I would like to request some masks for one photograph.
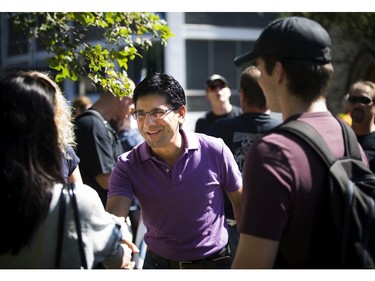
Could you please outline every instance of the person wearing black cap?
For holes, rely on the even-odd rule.
[[[243,182],[244,188],[239,245],[231,268],[323,268],[327,266],[326,254],[331,247],[324,238],[313,248],[310,243],[317,237],[327,237],[329,226],[322,224],[323,218],[327,214],[324,202],[323,190],[328,170],[310,146],[301,139],[288,133],[275,130],[268,134],[252,145],[246,157],[243,172]],[[263,30],[252,51],[235,58],[234,63],[238,66],[248,63],[254,62],[261,72],[259,83],[265,94],[268,108],[272,111],[282,113],[283,122],[297,119],[313,126],[326,141],[331,150],[338,158],[344,155],[343,133],[338,120],[328,111],[326,103],[327,90],[333,71],[331,52],[331,40],[329,34],[318,22],[302,17],[288,17],[273,21]],[[311,250],[319,255],[311,255]]]
[[[214,74],[206,80],[206,99],[210,102],[211,106],[211,110],[206,113],[204,117],[198,119],[195,128],[195,132],[200,133],[207,133],[212,126],[216,120],[223,118],[229,118],[238,116],[242,113],[242,109],[238,106],[232,105],[230,101],[231,93],[227,80],[222,76],[218,74]]]

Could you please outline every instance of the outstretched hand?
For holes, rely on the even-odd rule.
[[[135,265],[135,263],[136,262],[132,261],[132,256],[133,254],[137,254],[139,253],[139,249],[138,248],[135,244],[128,240],[124,239],[122,239],[121,242],[121,246],[123,247],[124,251],[123,259],[123,263],[121,268],[126,269],[133,269]]]

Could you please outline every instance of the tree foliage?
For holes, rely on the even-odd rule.
[[[340,30],[345,38],[352,41],[364,40],[373,41],[375,40],[375,13],[367,12],[303,12],[298,13],[284,13],[283,16],[292,16],[290,15],[303,16],[312,19],[318,22],[328,29],[332,26],[336,27]]]
[[[30,40],[35,39],[52,55],[48,60],[49,67],[57,71],[55,79],[58,82],[68,78],[74,81],[87,77],[96,85],[100,85],[104,90],[112,93],[117,96],[126,96],[131,94],[130,83],[127,76],[128,62],[140,55],[140,49],[146,50],[157,42],[166,45],[168,40],[173,36],[166,22],[155,13],[126,13],[114,12],[92,13],[88,12],[78,13],[44,12],[46,13],[11,13],[11,19],[16,29],[26,34]],[[119,79],[124,82],[120,84]]]

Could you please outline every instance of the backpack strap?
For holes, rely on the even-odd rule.
[[[99,120],[103,122],[104,126],[110,130],[111,131],[115,132],[115,130],[109,125],[108,121],[103,118],[103,117],[99,112],[92,108],[90,108],[86,110],[79,115],[78,114],[77,119],[81,118],[83,116],[88,115],[92,115],[99,119]]]
[[[76,119],[77,120],[86,115],[92,115],[96,117],[103,122],[104,126],[113,130],[113,129],[103,117],[99,112],[94,109],[90,108],[89,108],[77,116]]]
[[[110,137],[112,145],[116,145],[115,144],[118,139],[117,133],[116,132],[114,128],[109,124],[107,120],[105,120],[101,114],[97,111],[95,109],[89,108],[77,116],[76,119],[77,120],[86,115],[90,115],[94,116],[100,120],[108,131],[108,136]]]
[[[318,132],[312,126],[307,123],[297,120],[292,120],[288,122],[283,124],[277,128],[277,131],[284,131],[292,133],[300,137],[314,149],[323,160],[329,168],[336,160],[336,158],[331,151],[326,142]],[[358,142],[356,137],[352,129],[346,124],[342,120],[337,119],[341,126],[343,130],[344,143],[345,149],[345,154],[347,158],[352,158],[362,160],[361,154],[358,146]]]

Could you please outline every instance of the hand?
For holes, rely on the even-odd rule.
[[[132,255],[133,251],[127,244],[121,244],[121,245],[123,249],[124,250],[122,263],[121,268],[124,269],[134,269],[135,263],[135,262],[130,259],[132,259]]]
[[[123,247],[126,246],[130,249],[132,254],[137,254],[139,253],[139,249],[135,244],[128,240],[124,239],[123,240],[122,238],[121,243]]]
[[[130,260],[132,259],[132,254],[137,254],[139,253],[139,249],[138,248],[135,244],[128,240],[124,239],[122,239],[121,242],[121,246],[123,247],[124,251],[123,259],[123,263],[121,268],[126,269],[133,269],[135,265],[135,262]]]

